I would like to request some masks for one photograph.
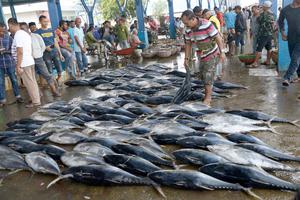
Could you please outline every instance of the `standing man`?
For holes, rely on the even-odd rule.
[[[260,14],[260,11],[258,6],[256,5],[255,4],[252,8],[252,12],[253,14],[250,21],[250,36],[252,39],[253,50],[253,54],[257,53],[256,52],[257,44],[257,38],[259,25],[257,20]]]
[[[223,33],[224,21],[224,15],[217,6],[216,8],[215,6],[214,10],[216,14],[216,16],[220,23],[221,31],[220,33]]]
[[[86,58],[86,53],[87,51],[85,46],[84,45],[85,37],[83,29],[81,27],[81,19],[80,17],[76,17],[75,21],[74,36],[75,41],[74,43],[74,47],[76,58],[80,72],[82,77],[83,73],[87,71],[88,63],[87,56]]]
[[[77,71],[78,72],[81,70],[78,70],[76,62],[77,61],[76,58],[74,46],[75,42],[74,32],[75,26],[75,22],[76,21],[72,20],[68,22],[68,30],[67,30],[70,36],[71,40],[70,47],[72,50],[73,57],[75,58],[74,61],[73,68],[72,66],[72,70],[71,74],[72,73],[71,77],[75,77],[76,80]]]
[[[234,44],[235,26],[236,14],[233,10],[232,7],[229,7],[228,11],[224,14],[224,18],[227,31],[228,35],[227,41],[229,50],[228,54],[230,55],[228,56],[233,56],[234,54]]]
[[[244,18],[242,11],[241,6],[236,6],[235,9],[234,9],[237,15],[236,14],[235,27],[235,34],[236,32],[235,39],[236,48],[235,53],[236,55],[245,53],[244,52],[244,44],[245,46],[244,35],[245,31],[247,30]]]
[[[185,59],[184,64],[187,69],[189,68],[192,61],[191,58],[192,45],[196,47],[198,58],[200,61],[199,67],[200,71],[198,77],[204,82],[205,88],[205,95],[203,103],[207,105],[210,105],[212,98],[212,90],[214,78],[215,78],[216,66],[219,61],[224,63],[225,57],[225,51],[222,38],[217,30],[212,23],[204,19],[196,17],[192,10],[187,10],[183,12],[183,13],[181,18],[186,27],[185,37],[186,41],[185,50]]]
[[[58,43],[62,54],[65,60],[65,65],[68,72],[72,79],[76,79],[76,74],[74,74],[72,73],[74,65],[75,60],[75,56],[73,56],[73,50],[70,46],[70,42],[71,44],[72,42],[70,35],[67,30],[68,30],[68,25],[66,21],[62,20],[59,22],[59,26],[55,32],[56,35],[58,39]]]
[[[32,56],[32,51],[31,38],[29,34],[22,30],[20,28],[18,21],[14,18],[9,18],[8,23],[9,29],[12,34],[14,34],[14,39],[12,45],[12,54],[14,57],[16,61],[16,70],[17,72],[21,77],[29,95],[31,99],[31,103],[25,106],[27,107],[31,107],[29,108],[42,105],[41,104],[39,90],[37,82],[35,76],[34,63],[35,65],[34,60]]]
[[[121,49],[125,49],[130,47],[129,40],[130,42],[130,36],[128,30],[128,29],[125,24],[126,21],[124,17],[122,17],[118,20],[118,24],[115,26],[114,31],[116,35],[118,42],[119,45]]]
[[[221,26],[220,22],[216,16],[212,15],[211,11],[207,10],[209,9],[204,9],[202,13],[202,17],[205,19],[209,20],[215,27],[219,32],[221,35]]]
[[[195,6],[193,9],[194,14],[198,17],[202,17],[202,11],[203,11],[201,7],[199,6]]]
[[[10,79],[13,89],[14,94],[17,100],[17,103],[22,103],[24,102],[19,92],[19,88],[17,79],[16,74],[16,64],[14,59],[12,56],[11,52],[11,48],[13,41],[13,39],[8,35],[5,24],[1,23],[0,24],[0,107],[4,106],[6,102],[6,97],[5,90],[6,92],[5,81],[5,74],[7,74]]]
[[[27,24],[25,22],[21,22],[20,25],[21,30],[23,30],[28,33],[31,37],[32,45],[32,55],[34,59],[35,65],[35,71],[43,77],[47,82],[54,97],[59,97],[61,96],[56,87],[55,81],[51,74],[49,72],[45,63],[43,59],[43,54],[46,49],[46,47],[43,40],[40,35],[33,33],[29,32],[29,28]]]
[[[64,62],[64,58],[62,54],[56,37],[53,29],[49,28],[48,27],[49,21],[46,16],[42,15],[39,17],[39,21],[41,25],[41,28],[35,31],[35,33],[39,34],[43,39],[46,46],[46,49],[44,53],[43,58],[45,62],[50,73],[51,75],[53,71],[53,67],[55,66],[58,76],[56,80],[59,82],[61,78],[62,70],[61,60],[63,62]]]
[[[29,24],[29,28],[31,33],[35,32],[37,30],[36,23],[34,22],[30,22]]]
[[[259,65],[258,63],[262,53],[263,48],[266,48],[267,52],[267,60],[263,63],[261,64],[266,65],[270,65],[271,56],[272,44],[274,30],[275,20],[273,13],[271,11],[272,2],[270,1],[265,1],[263,5],[263,11],[257,19],[258,24],[257,42],[256,57],[254,63],[250,66],[253,67],[258,67]]]
[[[282,9],[280,14],[279,21],[279,26],[282,36],[283,41],[288,41],[289,53],[290,53],[291,61],[288,69],[286,73],[283,78],[283,86],[289,86],[290,82],[300,82],[300,20],[299,22],[300,16],[300,0],[294,0],[292,4],[289,5]],[[288,36],[286,33],[284,21],[286,20],[288,24]],[[292,80],[292,78],[295,72],[297,72],[298,78],[294,80]],[[298,98],[300,99],[300,94]]]

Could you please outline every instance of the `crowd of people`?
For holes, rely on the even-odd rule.
[[[33,107],[41,105],[41,97],[36,78],[36,74],[45,79],[54,97],[60,97],[59,87],[64,69],[68,74],[70,79],[75,79],[87,72],[89,67],[87,56],[88,50],[95,51],[101,60],[103,49],[103,42],[113,49],[123,49],[132,47],[134,48],[141,44],[138,34],[138,28],[137,19],[129,28],[125,17],[118,17],[114,27],[110,21],[105,21],[100,28],[93,25],[89,27],[85,24],[82,28],[82,21],[80,17],[76,17],[75,21],[67,21],[61,20],[57,29],[53,29],[49,27],[49,19],[42,14],[39,18],[40,28],[37,28],[37,24],[33,22],[28,23],[20,22],[13,18],[8,19],[8,27],[4,24],[0,24],[0,107],[2,107],[7,103],[6,94],[5,75],[8,76],[11,82],[14,94],[18,103],[23,103],[24,101],[20,94],[17,75],[21,77],[21,82],[26,88],[31,99],[26,107]],[[153,18],[146,17],[146,24],[149,29],[149,34],[155,35],[154,32],[158,30],[158,26]]]
[[[191,67],[191,61],[193,61],[193,52],[196,52],[198,59],[198,65],[197,67],[200,72],[198,74],[199,78],[204,81],[205,87],[205,94],[204,103],[209,105],[211,101],[212,88],[212,84],[215,79],[221,79],[223,73],[222,62],[225,58],[225,52],[230,56],[244,54],[247,35],[249,32],[252,43],[252,52],[255,56],[255,62],[248,67],[255,68],[261,65],[271,65],[271,55],[272,51],[277,45],[277,37],[278,29],[280,29],[283,40],[287,40],[289,45],[289,50],[291,58],[291,62],[288,70],[284,76],[283,86],[288,86],[292,82],[300,82],[300,58],[299,54],[300,40],[299,22],[297,22],[297,17],[300,17],[300,0],[294,0],[292,4],[283,9],[279,8],[280,14],[279,20],[276,22],[275,14],[271,12],[272,2],[267,0],[261,5],[254,5],[251,9],[238,6],[234,8],[229,7],[227,11],[223,14],[217,7],[212,11],[197,6],[192,10],[186,10],[182,15],[181,19],[185,26],[185,39],[186,45],[185,56],[185,60],[184,64],[187,69]],[[267,50],[267,57],[266,61],[260,63],[263,49]],[[284,20],[287,20],[289,29],[287,37],[285,30]],[[296,71],[299,78],[291,79]]]

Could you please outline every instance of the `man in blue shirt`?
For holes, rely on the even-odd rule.
[[[60,61],[64,61],[64,57],[62,56],[58,42],[55,35],[54,30],[48,28],[48,25],[49,21],[46,16],[42,15],[39,17],[39,21],[41,24],[41,28],[36,31],[35,33],[40,35],[43,39],[46,46],[46,49],[43,57],[49,71],[52,75],[53,69],[53,62],[54,64],[58,74],[57,81],[59,82],[62,72],[62,65]]]
[[[224,18],[226,27],[228,34],[227,42],[229,49],[229,55],[232,56],[234,51],[234,44],[235,26],[236,14],[233,10],[232,7],[229,7],[228,11],[224,14]]]
[[[0,24],[0,107],[4,106],[6,102],[6,97],[5,90],[6,92],[5,83],[5,75],[6,73],[9,77],[11,81],[13,89],[14,94],[17,99],[17,102],[20,103],[24,102],[20,95],[19,90],[18,83],[15,71],[16,69],[16,64],[14,59],[11,53],[11,48],[13,40],[8,34],[6,28],[5,24],[1,23]]]

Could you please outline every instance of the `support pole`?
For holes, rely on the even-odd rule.
[[[51,23],[51,25],[52,29],[56,29],[58,27],[59,23],[59,19],[57,11],[56,3],[55,0],[48,0],[48,10]]]
[[[122,16],[126,14],[126,9],[128,1],[129,0],[125,0],[124,3],[123,7],[120,2],[120,0],[116,0],[119,10],[119,11],[121,15]]]
[[[59,20],[62,20],[62,18],[63,20],[61,7],[60,0],[56,0],[56,4],[58,16]]]
[[[218,6],[217,5],[216,0],[212,1],[214,2],[214,7]]]
[[[149,0],[146,0],[146,3],[144,7],[144,16],[147,16],[147,11],[149,3]]]
[[[210,0],[206,0],[208,1],[208,8],[210,11],[211,7]]]
[[[202,0],[198,0],[198,3],[201,8],[202,8]]]
[[[172,39],[176,39],[176,33],[175,24],[174,11],[173,4],[173,0],[168,0],[169,14],[169,19],[170,23],[169,27],[170,37]]]
[[[186,0],[187,4],[187,9],[191,9],[191,0]]]
[[[90,27],[92,25],[94,25],[94,20],[93,13],[96,2],[96,0],[93,1],[93,5],[89,7],[87,5],[85,1],[86,0],[81,0],[81,2],[83,6],[84,7],[87,14],[88,15],[89,23]]]
[[[147,32],[145,29],[144,20],[144,11],[143,7],[142,0],[135,0],[136,12],[138,23],[138,34],[139,38],[143,43],[144,44],[143,48],[145,48],[149,46],[149,44]]]
[[[9,4],[12,17],[16,19],[17,19],[17,17],[13,3],[13,0],[9,0]]]
[[[2,1],[0,0],[0,21],[1,23],[5,23],[6,20],[5,19],[2,7]]]

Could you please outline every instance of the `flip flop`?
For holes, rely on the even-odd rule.
[[[247,68],[256,68],[260,66],[257,64],[250,64],[252,65],[248,65]]]
[[[263,65],[269,66],[270,64],[271,63],[264,62],[260,64]]]

